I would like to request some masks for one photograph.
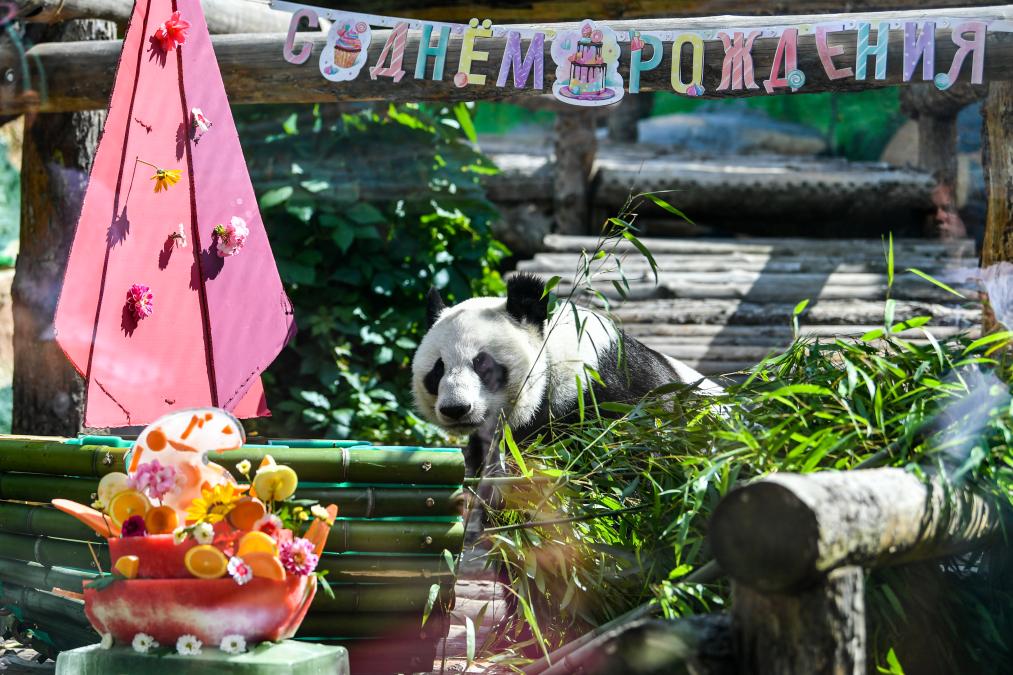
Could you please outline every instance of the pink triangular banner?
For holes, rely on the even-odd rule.
[[[137,0],[125,39],[110,105],[70,255],[55,322],[57,340],[76,368],[87,378],[86,426],[99,427],[145,424],[179,407],[215,405],[246,418],[268,414],[260,376],[295,332],[291,305],[283,289],[254,193],[199,0]],[[250,234],[237,255],[219,257],[215,227],[235,217],[244,219]],[[176,11],[190,25],[184,45],[164,51],[153,34]],[[153,312],[136,319],[127,303],[128,290],[137,283],[151,288]],[[181,170],[179,183],[155,193],[154,168]],[[191,109],[198,108],[213,125],[204,133],[195,132]],[[188,242],[181,248],[172,236],[181,226]]]

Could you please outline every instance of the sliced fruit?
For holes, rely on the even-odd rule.
[[[163,505],[150,509],[144,516],[146,528],[148,534],[169,534],[179,525],[178,516],[175,510],[169,506]]]
[[[247,497],[239,501],[236,505],[229,513],[227,517],[231,525],[237,529],[242,530],[252,530],[254,525],[266,512],[263,502],[254,498]]]
[[[254,577],[282,581],[286,579],[286,572],[280,560],[275,556],[265,552],[254,552],[241,556],[243,560],[248,564]]]
[[[294,493],[298,483],[298,478],[295,472],[291,467],[283,465],[277,465],[270,467],[259,469],[253,481],[253,488],[258,498],[266,502],[286,499]]]
[[[101,536],[109,538],[119,537],[119,533],[113,526],[110,517],[90,507],[65,499],[52,499],[53,506],[65,513],[74,517],[85,524]]]
[[[186,552],[184,563],[187,570],[196,577],[204,579],[214,579],[224,576],[227,570],[228,561],[223,553],[213,545],[198,545]]]
[[[102,477],[97,488],[96,495],[99,501],[104,505],[108,505],[115,496],[119,493],[129,489],[129,478],[127,474],[120,472],[112,472]]]
[[[316,555],[321,555],[324,549],[331,527],[328,522],[320,519],[314,519],[306,533],[305,538],[313,544]],[[338,507],[333,504],[326,507],[329,517],[328,519],[332,524],[338,513]]]
[[[124,577],[128,579],[133,579],[137,577],[140,561],[139,557],[134,555],[121,556],[116,562],[114,568]]]
[[[247,533],[240,539],[237,551],[237,555],[245,558],[246,555],[252,553],[267,553],[273,557],[277,555],[278,551],[276,543],[271,537],[263,532],[257,531],[252,531]]]
[[[128,489],[116,495],[107,506],[107,512],[113,521],[113,525],[117,529],[121,528],[123,522],[128,518],[135,515],[145,516],[151,505],[147,497],[137,490]]]

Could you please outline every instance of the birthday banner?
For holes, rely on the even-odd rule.
[[[461,37],[461,51],[452,80],[460,88],[490,86],[489,77],[473,71],[475,63],[483,63],[498,74],[492,84],[500,88],[545,90],[545,44],[550,41],[555,78],[551,94],[564,103],[581,106],[604,106],[619,102],[626,93],[639,93],[642,73],[658,68],[667,49],[671,54],[671,89],[685,96],[704,96],[704,40],[720,40],[724,50],[720,81],[715,91],[760,90],[751,53],[756,38],[779,39],[768,76],[762,80],[762,89],[769,95],[783,90],[802,91],[807,75],[798,66],[799,35],[811,35],[826,78],[832,81],[847,78],[885,80],[890,35],[893,30],[903,34],[903,82],[911,81],[917,74],[943,91],[956,83],[969,59],[969,83],[982,84],[987,32],[1013,32],[1013,21],[937,17],[918,21],[852,21],[764,27],[667,31],[612,30],[606,23],[588,19],[579,23],[578,28],[561,32],[494,25],[488,20],[462,24],[409,19],[315,7],[281,0],[272,0],[272,7],[293,13],[282,55],[291,64],[303,65],[311,58],[312,44],[296,45],[297,31],[321,27],[321,18],[331,22],[318,64],[322,77],[335,83],[356,80],[364,69],[371,80],[385,78],[398,84],[413,66],[404,62],[409,29],[422,32],[413,72],[415,79],[443,80],[448,73],[447,54],[451,34]],[[855,30],[857,39],[854,62],[843,63],[844,46],[828,42],[830,34]],[[948,34],[956,48],[951,61],[936,71],[936,37]],[[366,69],[374,27],[391,28],[376,62]],[[494,55],[482,47],[482,38],[506,38],[498,69],[489,59]],[[628,82],[619,71],[623,43],[629,43]]]

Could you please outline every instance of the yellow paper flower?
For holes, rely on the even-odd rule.
[[[155,193],[166,190],[180,180],[181,174],[181,170],[168,170],[157,168],[156,174],[151,177],[155,182]]]
[[[193,500],[187,510],[187,521],[195,523],[205,522],[213,524],[223,520],[227,514],[231,511],[242,497],[241,490],[230,484],[222,484],[213,487],[203,489],[201,497]]]

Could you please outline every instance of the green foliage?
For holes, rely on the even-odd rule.
[[[497,214],[478,180],[496,169],[466,142],[473,134],[469,108],[462,104],[434,109],[412,105],[329,116],[327,107],[292,113],[279,125],[277,111],[253,113],[243,129],[260,204],[283,280],[293,304],[300,331],[264,377],[276,417],[270,433],[352,438],[388,442],[433,440],[437,431],[411,413],[410,358],[424,329],[425,293],[435,284],[449,300],[461,300],[475,293],[499,292],[503,284],[494,268],[508,251],[491,237],[490,224]]]
[[[895,318],[893,302],[886,301],[883,327],[860,340],[817,341],[798,337],[786,349],[763,360],[746,379],[717,396],[700,396],[681,384],[668,385],[637,405],[590,404],[582,422],[558,426],[525,449],[523,475],[505,491],[506,508],[494,514],[494,526],[487,531],[495,556],[504,562],[519,596],[539,610],[511,628],[515,637],[536,634],[548,650],[645,602],[656,602],[666,617],[721,610],[730,600],[726,582],[707,583],[701,570],[710,560],[705,540],[707,520],[721,497],[737,483],[776,471],[806,472],[886,465],[945,475],[954,485],[972,482],[1013,504],[1013,416],[1008,364],[996,358],[1008,348],[1011,334],[975,341],[964,335],[941,341],[932,335],[928,317]],[[930,567],[931,584],[916,567],[873,573],[868,586],[876,658],[888,672],[898,672],[912,651],[928,653],[941,662],[975,664],[976,672],[997,672],[1008,657],[1013,603],[1006,560],[977,556]],[[924,626],[922,649],[910,646],[910,626]],[[614,248],[614,241],[631,235],[627,228],[602,240],[598,250]],[[584,265],[574,286],[593,282],[591,267]],[[796,323],[807,305],[801,301],[790,319]],[[924,596],[924,588],[945,588],[947,593]],[[603,259],[597,251],[585,254],[585,260]],[[911,340],[904,331],[916,331],[922,339]],[[935,625],[916,617],[936,617]],[[632,217],[617,219],[632,226]]]

